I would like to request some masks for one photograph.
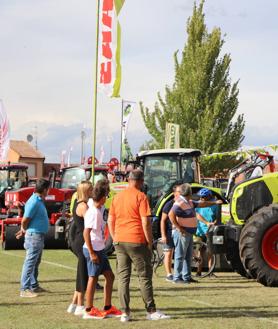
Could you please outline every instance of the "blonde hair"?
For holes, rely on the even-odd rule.
[[[90,197],[91,197],[91,193],[93,189],[93,186],[91,182],[89,181],[82,181],[77,187],[77,201],[83,201],[87,203]]]

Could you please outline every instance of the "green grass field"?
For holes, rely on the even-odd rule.
[[[136,329],[167,328],[175,329],[180,328],[241,328],[247,329],[260,328],[278,328],[278,308],[277,289],[264,287],[254,281],[245,279],[233,273],[217,273],[217,278],[200,280],[200,283],[183,286],[166,282],[163,277],[164,273],[162,267],[158,271],[158,275],[153,278],[156,303],[159,309],[172,316],[171,320],[157,321],[145,321],[145,311],[138,287],[137,276],[133,276],[131,284],[131,306],[133,310],[133,322],[123,324],[117,319],[91,320],[85,320],[66,313],[66,309],[71,299],[75,284],[75,272],[76,260],[69,250],[44,250],[43,261],[40,268],[40,285],[49,291],[42,294],[37,298],[31,299],[24,299],[19,297],[19,281],[24,255],[23,249],[15,251],[0,251],[0,329],[35,329],[94,328],[120,328],[124,327]],[[102,292],[96,292],[96,306],[102,307]],[[119,307],[115,281],[114,304]],[[115,269],[115,259],[111,258],[111,264]]]

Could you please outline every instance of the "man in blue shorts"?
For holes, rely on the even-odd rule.
[[[45,236],[48,231],[48,225],[49,221],[47,211],[44,202],[44,200],[48,192],[50,182],[44,179],[39,179],[36,184],[35,189],[35,193],[30,197],[25,205],[24,214],[21,225],[21,230],[15,235],[18,238],[25,234],[24,248],[26,249],[26,255],[22,270],[21,281],[21,286],[20,297],[37,297],[37,292],[43,291],[38,282],[38,268],[41,261],[42,252],[44,247],[44,240]]]
[[[171,282],[173,281],[172,268],[172,261],[174,249],[174,243],[172,235],[172,224],[168,216],[169,213],[172,208],[174,203],[180,192],[179,187],[177,184],[173,189],[174,198],[165,203],[165,204],[162,210],[162,215],[160,224],[161,230],[161,242],[163,243],[164,259],[164,265],[166,273],[166,281]]]

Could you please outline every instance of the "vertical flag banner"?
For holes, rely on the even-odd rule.
[[[118,16],[125,0],[100,0],[100,15],[99,19],[100,23],[100,32],[99,36],[100,42],[100,47],[99,76],[99,84],[100,88],[103,92],[111,97],[120,97],[121,73],[120,55],[121,33],[121,28],[118,20]]]
[[[10,144],[10,138],[9,123],[7,115],[2,102],[0,99],[0,161],[6,160],[7,158],[9,148]]]
[[[165,143],[165,148],[179,148],[180,146],[180,134],[179,129],[180,131],[180,126],[176,124],[170,123],[166,123]]]
[[[123,99],[122,108],[123,106],[122,111],[122,144],[126,138],[127,131],[130,118],[132,113],[134,109],[134,107],[136,103],[134,102],[124,101]]]
[[[121,163],[124,162],[128,161],[132,156],[130,148],[127,139],[127,131],[129,122],[136,103],[134,102],[122,100],[122,114],[121,135]]]

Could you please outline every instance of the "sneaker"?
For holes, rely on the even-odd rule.
[[[36,293],[39,293],[46,292],[48,291],[43,288],[39,286],[35,288],[32,288],[32,291]]]
[[[174,275],[171,274],[167,275],[165,280],[169,282],[172,282],[173,280],[173,276]]]
[[[184,282],[184,280],[180,279],[173,279],[172,282],[174,284],[183,284]]]
[[[86,311],[85,312],[85,307],[83,306],[76,306],[76,308],[74,312],[74,315],[78,316],[82,316],[84,315]]]
[[[105,317],[105,312],[98,309],[94,307],[89,311],[91,312],[86,312],[86,310],[83,316],[83,319],[104,319]]]
[[[196,277],[201,277],[202,273],[200,272],[196,272]]]
[[[108,310],[105,310],[104,312],[106,317],[108,318],[117,317],[121,317],[122,314],[123,313],[114,306],[110,306],[112,307]]]
[[[76,309],[77,305],[76,304],[72,304],[72,302],[67,309],[67,313],[74,313]]]
[[[168,316],[158,310],[156,312],[152,313],[147,313],[147,320],[157,320],[170,319],[170,316]]]
[[[122,314],[120,320],[122,322],[129,322],[131,318],[130,315],[131,314],[123,313]]]
[[[194,279],[192,277],[187,280],[183,280],[186,281],[187,281],[191,283],[199,283],[199,281]]]
[[[33,298],[38,296],[38,294],[32,291],[27,289],[28,290],[24,290],[20,291],[20,297],[29,298]]]

